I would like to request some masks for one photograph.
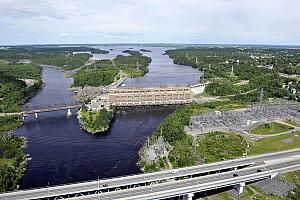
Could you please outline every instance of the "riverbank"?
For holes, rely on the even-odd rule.
[[[224,111],[230,109],[235,109],[244,107],[246,105],[228,102],[219,102],[200,104],[191,104],[178,109],[164,120],[149,137],[147,141],[140,150],[140,156],[139,165],[143,172],[150,172],[209,163],[241,157],[249,155],[256,155],[300,148],[300,131],[295,131],[288,134],[265,138],[257,140],[253,139],[248,135],[229,132],[223,132],[219,131],[202,134],[194,137],[190,135],[186,134],[184,127],[189,125],[190,116],[195,116],[201,113],[216,111]],[[300,182],[299,170],[292,173],[288,173],[279,177],[281,185],[294,185],[284,193],[291,199],[295,199],[299,198]],[[277,194],[269,188],[263,187],[263,183],[246,187],[250,188],[257,187],[256,189],[261,199],[266,199]],[[213,196],[217,199],[249,199],[255,195],[246,193],[236,198],[231,196],[232,191]],[[278,182],[272,180],[265,184],[271,185]],[[277,199],[285,199],[285,197],[279,195]]]
[[[101,86],[106,86],[111,84],[122,78],[127,77],[138,77],[143,76],[149,71],[148,67],[152,60],[151,57],[141,55],[137,55],[133,55],[125,56],[119,55],[115,58],[111,60],[109,59],[105,59],[99,60],[90,65],[86,66],[73,75],[74,80],[73,87],[79,87],[92,86],[96,87]]]
[[[115,109],[108,109],[104,108],[98,111],[91,111],[86,108],[81,108],[78,112],[78,119],[80,124],[83,129],[92,134],[94,134],[101,133],[107,131],[110,127],[111,121],[113,118]]]
[[[25,172],[27,163],[28,157],[24,152],[28,140],[24,137],[19,137],[12,134],[12,132],[23,124],[23,122],[20,116],[4,116],[0,118],[0,193],[3,192],[12,191],[18,188],[18,184]]]
[[[26,146],[26,138],[17,137],[9,133],[4,133],[6,134],[1,134],[0,147],[1,154],[0,161],[0,193],[3,192],[12,191],[18,188],[18,184],[23,176],[26,169],[27,161],[27,155],[24,154],[24,150]]]
[[[25,104],[42,89],[43,83],[41,79],[42,71],[39,65],[33,64],[8,64],[8,62],[4,62],[0,64],[0,113],[15,113],[20,112]],[[27,141],[26,137],[18,137],[13,134],[17,128],[21,127],[23,123],[21,116],[15,115],[6,115],[4,114],[0,116],[0,188],[0,192],[12,191],[18,188],[19,181],[20,181],[24,174],[28,158],[24,151],[26,147]]]
[[[162,123],[158,125],[156,129],[148,138],[148,142],[144,144],[141,150],[139,151],[140,157],[139,165],[141,169],[146,172],[158,171],[164,169],[169,169],[161,166],[167,166],[175,168],[195,165],[196,164],[200,164],[205,162],[197,150],[197,141],[193,137],[185,133],[184,127],[188,125],[190,120],[190,116],[209,111],[221,110],[225,110],[237,108],[241,108],[245,106],[244,104],[226,102],[217,102],[198,104],[196,103],[188,105],[178,109],[173,113],[166,118]],[[161,159],[163,159],[170,163],[169,165],[161,165]],[[160,137],[161,142],[159,146],[157,142]],[[152,156],[148,155],[152,154]]]

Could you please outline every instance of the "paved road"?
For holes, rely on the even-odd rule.
[[[70,200],[95,200],[99,199],[104,200],[114,200],[118,199],[127,200],[136,200],[141,199],[145,200],[150,199],[165,198],[197,192],[209,190],[217,188],[237,185],[241,183],[246,182],[268,178],[276,174],[295,170],[300,169],[300,158],[297,158],[296,160],[269,165],[265,164],[264,167],[260,166],[252,167],[239,170],[204,176],[205,177],[200,177],[182,180],[164,183],[129,189],[117,191],[113,191],[108,193],[96,194],[85,196],[70,198]],[[257,170],[263,170],[262,172],[258,172]],[[233,174],[238,174],[237,178]]]
[[[242,160],[237,162],[228,161],[220,163],[208,165],[204,165],[192,167],[184,169],[178,169],[178,173],[172,173],[171,170],[154,173],[136,175],[134,176],[128,176],[110,179],[80,183],[58,186],[54,187],[44,188],[33,190],[27,190],[4,194],[0,195],[0,199],[6,200],[7,199],[33,199],[44,198],[50,196],[59,196],[67,194],[71,194],[97,190],[105,188],[113,188],[122,186],[142,184],[146,182],[150,182],[159,180],[192,175],[209,172],[238,167],[253,165],[255,163],[250,160]]]
[[[51,196],[59,196],[69,194],[73,194],[80,193],[102,189],[113,188],[123,186],[131,186],[137,184],[143,184],[147,182],[151,182],[159,180],[167,180],[172,178],[179,177],[190,176],[203,173],[238,167],[245,166],[253,164],[256,166],[262,165],[264,161],[265,162],[271,162],[275,160],[279,161],[283,158],[300,158],[300,149],[282,152],[249,157],[226,161],[210,164],[208,164],[178,169],[178,172],[174,173],[170,170],[146,174],[142,174],[109,179],[103,180],[86,182],[66,185],[30,190],[18,191],[10,193],[0,194],[0,199],[6,200],[19,199],[36,199],[43,198]]]

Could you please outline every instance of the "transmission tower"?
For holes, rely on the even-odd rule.
[[[263,107],[263,102],[264,92],[263,87],[260,92],[259,101],[259,111],[261,111]]]

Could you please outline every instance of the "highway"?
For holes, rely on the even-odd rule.
[[[172,173],[172,170],[168,170],[159,172],[114,178],[94,181],[65,185],[29,190],[18,191],[9,193],[0,194],[0,199],[7,200],[18,199],[22,199],[26,200],[31,199],[38,199],[50,197],[59,197],[59,196],[80,194],[86,192],[93,192],[103,190],[107,190],[110,188],[114,190],[119,187],[126,187],[143,186],[148,185],[153,182],[157,181],[161,182],[180,177],[203,176],[207,177],[212,175],[206,175],[209,173],[215,173],[219,171],[223,171],[223,173],[228,173],[224,171],[232,170],[235,168],[241,168],[260,167],[264,166],[264,162],[271,163],[281,164],[282,157],[286,162],[286,159],[300,159],[300,148],[295,150],[287,151],[277,153],[267,154],[242,158],[215,163],[183,168],[178,169],[177,173]],[[190,180],[196,180],[194,178]]]
[[[199,192],[223,187],[239,185],[237,184],[241,183],[250,182],[265,179],[278,174],[279,173],[297,170],[300,169],[300,159],[296,159],[296,160],[269,165],[259,166],[247,168],[235,171],[231,171],[207,176],[181,180],[158,184],[124,190],[114,191],[100,194],[96,194],[71,198],[69,200],[99,200],[97,199],[106,200],[118,199],[127,200],[137,200],[141,199],[145,200],[149,199],[171,198],[170,197],[185,195],[185,194]],[[234,174],[238,174],[238,176],[234,178]],[[263,170],[262,172],[258,172],[257,170]]]

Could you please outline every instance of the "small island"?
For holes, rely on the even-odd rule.
[[[82,128],[88,132],[94,134],[104,132],[108,130],[110,126],[110,123],[114,116],[114,109],[110,108],[105,108],[101,109],[98,111],[94,111],[90,110],[86,107],[82,107],[84,108],[81,108],[78,114],[79,121],[80,123]]]
[[[153,52],[150,50],[144,49],[140,49],[141,52]]]

